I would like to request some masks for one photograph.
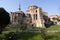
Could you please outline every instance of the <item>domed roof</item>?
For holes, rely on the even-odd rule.
[[[34,7],[38,7],[35,5],[30,5],[31,8],[31,6]]]
[[[35,5],[30,5],[28,8],[28,9],[32,7],[37,8],[39,7]]]

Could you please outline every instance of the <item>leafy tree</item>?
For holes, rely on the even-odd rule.
[[[5,28],[10,22],[10,17],[8,12],[6,12],[4,8],[0,8],[0,33],[2,33],[3,28]]]
[[[18,38],[17,39],[17,34],[13,32],[9,32],[11,33],[6,34],[5,40],[17,40]]]

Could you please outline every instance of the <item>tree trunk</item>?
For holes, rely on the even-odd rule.
[[[0,25],[0,35],[2,32],[2,27]]]

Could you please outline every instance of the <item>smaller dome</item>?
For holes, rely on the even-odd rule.
[[[27,8],[30,9],[34,9],[39,7],[35,5],[31,5]]]
[[[30,5],[30,7],[38,7],[35,5]]]

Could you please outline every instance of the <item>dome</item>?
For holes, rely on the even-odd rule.
[[[35,5],[30,5],[30,7],[38,7]]]
[[[39,7],[35,5],[31,5],[27,8],[30,9],[34,9]]]

